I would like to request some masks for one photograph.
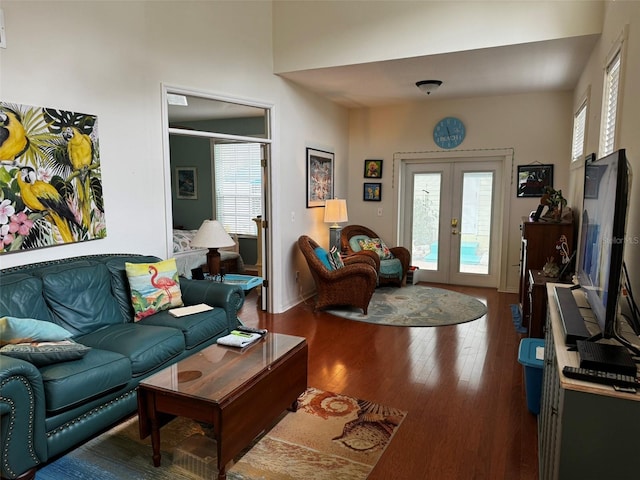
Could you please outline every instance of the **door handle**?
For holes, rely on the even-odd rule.
[[[453,235],[457,235],[458,234],[458,230],[454,228],[451,230],[451,234]]]
[[[452,218],[451,221],[451,227],[456,228],[458,225],[458,219],[456,218]]]

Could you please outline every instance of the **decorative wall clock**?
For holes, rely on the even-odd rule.
[[[463,123],[460,119],[453,117],[445,117],[436,124],[433,131],[433,135],[434,141],[438,147],[445,149],[453,149],[460,145],[464,140],[466,133],[465,127]]]

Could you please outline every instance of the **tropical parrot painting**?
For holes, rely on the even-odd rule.
[[[49,108],[6,103],[0,101],[0,254],[97,239],[107,237],[103,202],[97,116]]]

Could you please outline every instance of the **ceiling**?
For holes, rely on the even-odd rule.
[[[600,35],[587,35],[555,40],[418,57],[284,73],[279,75],[347,108],[374,107],[409,102],[515,94],[546,91],[565,91],[574,89]],[[264,109],[244,106],[232,103],[188,96],[189,107],[169,105],[170,122],[209,119],[261,116],[265,115]],[[415,86],[415,82],[427,79],[436,79],[444,81],[439,89],[427,96]]]
[[[600,35],[587,35],[556,40],[385,61],[285,73],[280,75],[339,104],[349,108],[372,107],[431,99],[445,99],[500,95],[545,91],[573,90]],[[435,79],[444,81],[439,89],[428,96],[421,92],[415,85],[418,80]]]

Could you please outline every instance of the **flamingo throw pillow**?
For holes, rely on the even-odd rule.
[[[135,314],[134,320],[138,321],[159,311],[183,305],[179,283],[179,279],[175,259],[171,258],[157,263],[126,263],[125,267],[130,287],[132,304]]]

